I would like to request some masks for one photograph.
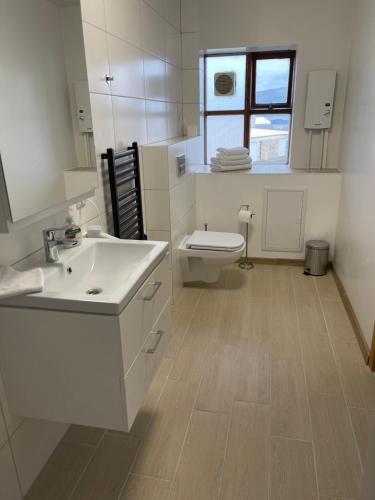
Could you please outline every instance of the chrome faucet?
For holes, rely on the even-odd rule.
[[[56,237],[56,231],[62,231],[66,228],[62,227],[63,228],[50,228],[43,230],[43,241],[46,259],[47,263],[55,263],[59,261],[59,255],[58,246],[63,244],[63,240]]]

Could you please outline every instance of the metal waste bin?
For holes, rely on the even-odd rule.
[[[321,276],[326,274],[328,265],[329,243],[325,241],[321,240],[311,240],[306,243],[306,249],[305,266],[304,268],[305,274],[316,276]]]

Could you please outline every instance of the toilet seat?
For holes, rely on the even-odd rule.
[[[227,252],[235,252],[242,248],[244,243],[244,239],[242,235],[234,233],[203,231],[196,230],[192,235],[187,238],[186,243],[186,248],[193,250],[205,250]]]

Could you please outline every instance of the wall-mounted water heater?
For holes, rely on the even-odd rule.
[[[328,141],[328,131],[331,127],[334,104],[335,90],[337,73],[333,70],[315,70],[308,73],[308,80],[306,106],[305,119],[305,127],[309,132],[309,136],[307,158],[308,167],[311,168],[311,158],[312,138],[314,130],[320,131],[322,137],[321,146],[320,168],[325,170],[327,163]]]
[[[308,77],[307,98],[306,103],[305,126],[306,129],[317,130],[327,129],[331,128],[334,100],[336,80],[336,71],[332,70],[317,70],[309,72]]]

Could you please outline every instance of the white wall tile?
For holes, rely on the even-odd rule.
[[[198,131],[202,132],[203,129],[200,130],[200,106],[197,102],[196,104],[183,104],[183,113],[184,131],[185,135],[187,133],[187,129],[189,125],[195,125],[198,127]]]
[[[18,485],[16,472],[12,458],[11,452],[9,443],[0,449],[0,498],[3,500],[21,500],[22,496]]]
[[[89,86],[89,90],[92,92],[108,94],[110,93],[110,86],[106,81],[106,75],[109,75],[109,65],[106,36],[106,33],[100,29],[83,22],[83,29],[87,69]]]
[[[105,21],[104,4],[104,0],[81,0],[80,4],[81,4],[82,19],[87,22],[103,29],[105,29]]]
[[[164,0],[143,0],[152,7],[160,16],[164,17]]]
[[[183,126],[182,121],[182,105],[179,103],[167,103],[168,117],[168,138],[170,139],[182,136],[182,130]]]
[[[180,68],[182,67],[182,45],[181,34],[179,31],[169,24],[167,24],[166,29],[166,60],[170,63]]]
[[[94,132],[95,147],[97,158],[100,159],[100,155],[105,152],[107,148],[112,148],[115,146],[114,129],[112,103],[111,96],[96,94],[91,94],[90,98]]]
[[[143,48],[148,52],[164,60],[166,56],[166,23],[150,6],[143,2],[142,3],[141,7],[142,17],[142,28]]]
[[[168,133],[168,122],[167,103],[163,102],[154,101],[146,100],[146,110],[147,132],[147,142],[150,143],[166,140]]]
[[[145,193],[146,217],[146,222],[148,230],[170,231],[169,196],[169,191],[165,190],[146,190]]]
[[[169,242],[171,238],[171,233],[168,231],[159,231],[151,230],[147,232],[148,238],[148,240],[155,241],[164,241]]]
[[[0,407],[0,448],[6,443],[7,439],[7,435],[5,421]],[[0,400],[0,404],[1,406],[1,402]]]
[[[141,27],[140,4],[140,0],[104,0],[105,4],[107,31],[112,34],[117,36],[130,43],[139,47],[141,46]]]
[[[13,451],[22,490],[25,495],[32,483],[65,433],[69,426],[66,424],[30,419],[27,418],[11,439],[11,444]]]
[[[185,69],[199,69],[199,55],[200,51],[199,40],[199,33],[182,33],[182,67]]]
[[[179,177],[177,174],[177,163],[176,156],[182,154],[186,154],[186,141],[181,141],[168,147],[168,151],[167,166],[169,174],[169,185],[171,189],[184,180],[184,176]]]
[[[164,0],[165,10],[165,17],[167,21],[173,25],[176,29],[181,30],[181,4],[180,0]]]
[[[108,46],[110,73],[114,79],[111,83],[111,91],[112,95],[131,97],[145,98],[144,80],[143,52],[139,49],[118,38],[108,35]]]
[[[199,32],[199,0],[181,0],[181,12],[182,28],[182,32]]]
[[[145,87],[146,99],[161,100],[166,101],[166,63],[158,58],[151,55],[144,53]]]
[[[186,151],[187,166],[203,164],[204,160],[204,136],[197,136],[186,141]]]
[[[174,66],[170,65],[171,64],[166,64],[166,100],[173,102],[181,102],[182,98],[181,99],[182,91],[182,71]]]
[[[162,190],[162,189],[169,190],[168,160],[167,159],[166,148],[162,147],[146,147],[148,146],[142,148],[142,164],[144,184],[144,188],[147,190],[151,190],[155,189]]]
[[[170,208],[171,224],[172,230],[176,225],[183,217],[191,209],[194,204],[195,197],[194,186],[194,176],[189,174],[185,174],[184,180],[171,189],[170,196]]]
[[[145,101],[140,99],[120,97],[112,96],[113,107],[113,111],[115,131],[115,144],[117,149],[123,148],[129,145],[134,141],[136,141],[141,145],[147,143],[145,110]]]
[[[199,75],[199,70],[195,69],[189,70],[183,70],[183,103],[200,103]]]

